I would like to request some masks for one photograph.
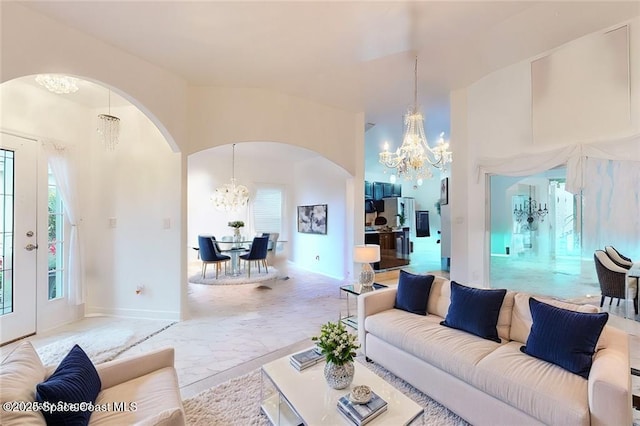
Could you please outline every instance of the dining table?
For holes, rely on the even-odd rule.
[[[243,274],[240,267],[240,255],[247,253],[250,249],[253,239],[248,239],[244,238],[233,240],[226,239],[217,240],[221,252],[230,256],[231,271],[227,272],[227,275],[232,276],[239,276]]]

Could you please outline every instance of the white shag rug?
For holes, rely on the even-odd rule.
[[[269,419],[260,411],[261,379],[260,371],[256,370],[243,376],[237,377],[183,401],[187,419],[187,424],[193,426],[217,425],[234,426],[254,425],[265,426],[270,425]],[[416,419],[411,425],[440,426],[467,426],[468,423],[442,405],[435,401],[375,363],[362,363],[424,408],[424,414]]]
[[[279,279],[281,274],[276,268],[270,266],[266,274],[262,268],[262,272],[258,272],[256,268],[252,268],[252,273],[250,278],[245,271],[240,276],[231,276],[220,273],[217,279],[215,277],[215,267],[212,271],[208,271],[203,280],[200,273],[190,276],[188,282],[194,284],[217,285],[235,285],[261,283],[267,281],[271,281]]]
[[[78,344],[85,352],[94,364],[105,362],[115,359],[119,355],[132,347],[176,323],[171,323],[147,334],[141,335],[135,332],[131,327],[101,327],[93,329],[61,339],[41,347],[36,347],[36,350],[44,365],[57,365],[65,357],[75,344]]]

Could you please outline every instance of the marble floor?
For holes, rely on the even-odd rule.
[[[183,397],[187,398],[238,375],[244,374],[276,358],[311,345],[310,338],[318,332],[320,325],[328,321],[335,321],[346,312],[347,298],[338,288],[346,282],[308,272],[288,265],[288,278],[266,283],[225,286],[189,284],[188,299],[190,318],[173,325],[119,355],[123,357],[170,345],[176,349],[176,366]],[[35,346],[74,332],[111,324],[120,327],[127,325],[135,329],[159,329],[164,323],[151,320],[124,320],[120,318],[96,317],[85,319],[45,334],[30,337]],[[614,304],[611,308],[610,324],[629,333],[631,338],[632,365],[640,369],[640,322],[623,318],[624,312]],[[411,271],[425,273],[440,263],[423,264],[412,260]],[[190,276],[199,270],[200,263],[196,261],[189,263]],[[581,287],[577,284],[575,294],[581,295]],[[350,298],[353,311],[355,298]],[[10,348],[3,346],[1,353]],[[565,288],[571,283],[564,283]]]

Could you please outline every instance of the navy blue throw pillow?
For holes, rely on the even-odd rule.
[[[427,316],[427,306],[430,290],[435,277],[432,275],[418,275],[409,273],[403,270],[400,271],[395,304],[395,308],[419,315]]]
[[[506,293],[506,289],[483,289],[464,286],[452,280],[451,285],[451,302],[445,320],[441,322],[441,325],[465,331],[486,339],[501,342],[496,327],[500,310]]]
[[[589,313],[577,312],[549,305],[530,297],[529,304],[533,321],[532,327],[525,346],[520,347],[522,352],[535,357],[557,365],[571,372],[588,379],[597,342],[604,327],[608,320],[608,313]]]
[[[36,385],[36,401],[41,403],[48,402],[57,407],[57,411],[42,411],[48,426],[55,425],[87,425],[91,414],[90,410],[81,410],[82,406],[78,403],[95,403],[101,388],[101,381],[96,369],[84,351],[76,344],[62,361],[51,376],[45,381]]]

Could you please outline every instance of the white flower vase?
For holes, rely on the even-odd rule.
[[[330,361],[327,361],[324,370],[324,375],[328,385],[334,389],[343,389],[348,387],[353,382],[355,368],[353,361],[342,364],[336,364]]]
[[[234,243],[239,243],[242,239],[241,240],[240,228],[236,227],[235,229],[234,227],[234,232],[233,239]]]

